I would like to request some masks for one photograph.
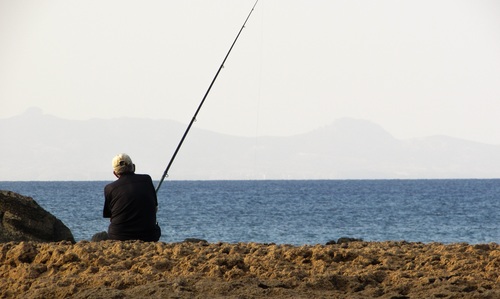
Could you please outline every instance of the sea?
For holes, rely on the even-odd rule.
[[[157,217],[162,230],[161,242],[180,242],[188,238],[197,238],[213,242],[249,242],[303,245],[323,244],[341,237],[357,238],[367,241],[392,241],[456,243],[467,243],[472,244],[500,242],[500,179],[430,179],[426,180],[276,180],[222,181],[165,181],[158,194],[159,206]],[[0,189],[13,191],[33,198],[38,204],[58,218],[72,231],[76,241],[89,240],[95,233],[107,230],[109,220],[102,217],[104,187],[109,181],[34,181],[30,182],[0,182]]]

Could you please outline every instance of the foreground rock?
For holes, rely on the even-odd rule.
[[[68,241],[75,242],[74,238],[68,227],[64,225],[61,221],[38,205],[32,198],[23,196],[14,192],[0,190],[0,242],[17,241],[32,241],[45,242]]]
[[[500,246],[496,244],[469,245],[465,244],[430,244],[399,242],[357,242],[329,245],[299,246],[247,243],[232,244],[220,243],[215,244],[187,242],[177,244],[110,241],[94,242],[82,241],[75,244],[69,242],[51,243],[38,243],[28,242],[0,244],[0,298],[346,298],[500,298]]]

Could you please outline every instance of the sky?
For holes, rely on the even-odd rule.
[[[238,136],[290,136],[323,127],[342,117],[364,119],[377,123],[397,138],[406,139],[437,135],[443,135],[500,145],[500,0],[431,0],[411,1],[391,0],[367,1],[345,0],[260,0],[232,51],[197,118],[196,127]],[[40,107],[46,114],[77,120],[126,117],[176,120],[188,124],[229,48],[254,4],[254,0],[131,1],[127,0],[0,0],[0,118],[14,117],[33,107]]]

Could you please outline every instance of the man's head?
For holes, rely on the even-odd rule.
[[[134,173],[135,171],[135,166],[132,162],[131,157],[124,153],[122,153],[115,156],[112,161],[113,173],[117,176],[119,176],[128,173]]]

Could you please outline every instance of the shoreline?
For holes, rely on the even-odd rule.
[[[327,245],[306,245],[298,246],[282,244],[238,243],[198,243],[188,242],[176,243],[129,241],[104,241],[98,242],[80,241],[76,243],[66,242],[50,243],[14,242],[0,243],[0,298],[135,298],[139,297],[162,298],[365,298],[500,298],[500,245],[496,243],[470,245],[465,243],[415,243],[403,241],[369,242],[364,241]]]

